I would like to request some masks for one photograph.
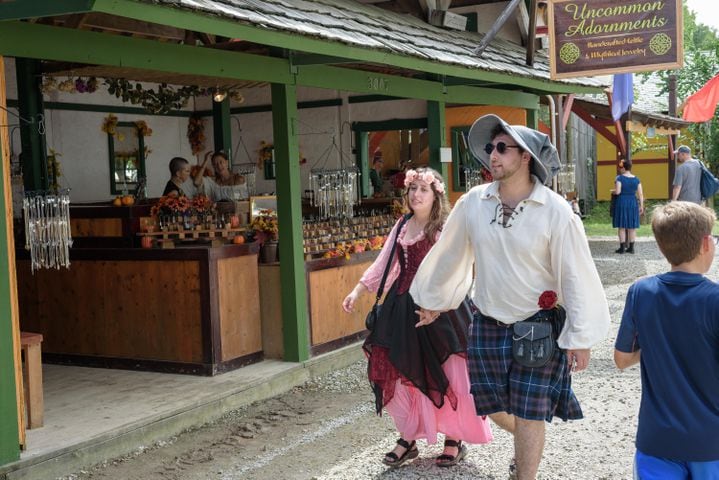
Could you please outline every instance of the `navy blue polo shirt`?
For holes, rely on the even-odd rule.
[[[701,275],[681,272],[671,272],[639,280],[630,287],[615,347],[620,351],[629,353],[640,349],[642,393],[636,442],[637,449],[648,455],[683,461],[714,461],[719,459],[719,285]]]

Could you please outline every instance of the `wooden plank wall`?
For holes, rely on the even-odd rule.
[[[366,294],[360,298],[352,314],[345,313],[341,305],[345,297],[355,286],[365,270],[371,265],[372,261],[315,271],[309,273],[310,314],[311,322],[311,344],[315,346],[360,332],[365,329],[364,323],[366,315],[374,302],[374,294]]]
[[[262,337],[257,260],[257,255],[246,255],[244,256],[222,259],[217,262],[219,314],[221,337],[221,360],[225,361],[262,351]]]
[[[260,287],[261,320],[262,324],[262,339],[263,353],[265,358],[283,359],[284,353],[281,296],[280,279],[280,269],[279,264],[258,264]]]
[[[71,233],[73,237],[123,237],[123,226],[121,218],[71,218]]]
[[[102,356],[167,361],[202,363],[202,297],[199,261],[73,261],[71,270],[44,270],[31,273],[29,260],[18,261],[18,278],[20,285],[20,302],[22,329],[44,334],[43,352]]]

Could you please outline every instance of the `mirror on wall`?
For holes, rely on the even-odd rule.
[[[118,122],[114,135],[108,134],[111,194],[115,195],[120,194],[134,193],[137,189],[140,181],[145,178],[145,158],[147,154],[147,149],[144,143],[144,138],[138,126],[132,122]]]

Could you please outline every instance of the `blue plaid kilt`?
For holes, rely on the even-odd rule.
[[[523,367],[512,360],[512,341],[513,331],[511,327],[477,312],[472,323],[468,345],[468,360],[471,389],[478,415],[486,415],[502,411],[529,420],[545,420],[550,423],[554,415],[565,421],[583,418],[581,408],[571,388],[571,378],[565,350],[557,348],[552,359],[544,367],[536,368]]]

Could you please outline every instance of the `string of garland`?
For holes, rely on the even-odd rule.
[[[214,94],[214,89],[191,86],[184,86],[178,87],[162,83],[155,88],[146,88],[140,83],[131,82],[126,79],[106,78],[103,82],[109,94],[126,102],[144,107],[149,112],[155,114],[163,114],[175,109],[180,109],[186,106],[189,99],[195,96],[205,96]],[[70,93],[93,93],[98,90],[99,82],[96,77],[68,79],[60,81],[53,77],[45,77],[42,87],[44,93],[55,91]],[[242,103],[244,99],[240,91],[236,89],[230,89],[226,92],[235,102]]]
[[[105,79],[104,83],[108,86],[108,93],[123,101],[141,105],[151,113],[166,113],[174,109],[180,109],[186,106],[189,99],[195,95],[206,94],[206,90],[196,86],[186,86],[175,88],[165,83],[158,84],[157,91],[152,88],[145,88],[139,83],[133,84],[125,79]]]

